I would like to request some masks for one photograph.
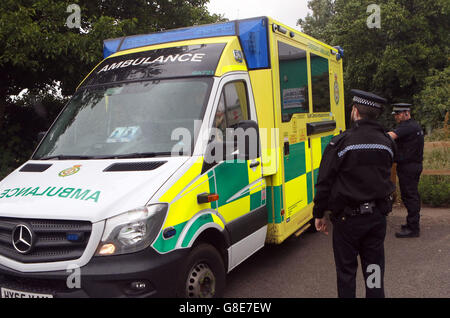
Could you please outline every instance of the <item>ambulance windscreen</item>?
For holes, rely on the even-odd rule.
[[[212,77],[190,77],[188,78],[165,79],[107,84],[87,86],[77,91],[46,135],[33,157],[36,160],[48,160],[136,158],[166,155],[172,156],[191,155],[196,142],[198,129],[201,125],[209,98],[213,81]]]
[[[214,76],[220,57],[225,46],[225,43],[217,43],[215,44],[209,44],[193,45],[165,48],[122,55],[106,59],[93,71],[83,83],[82,86],[88,86],[120,82],[172,78],[199,76]]]

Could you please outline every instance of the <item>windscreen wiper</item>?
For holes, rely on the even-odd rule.
[[[95,158],[91,156],[73,155],[53,155],[55,156],[42,157],[36,160],[78,160],[89,159],[93,159]]]
[[[147,158],[161,156],[171,156],[172,152],[146,152],[142,153],[138,153],[120,154],[116,155],[100,156],[96,156],[92,158],[94,159],[112,159],[131,158]]]

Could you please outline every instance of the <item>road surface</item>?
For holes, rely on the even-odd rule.
[[[328,236],[321,233],[306,233],[298,237],[291,237],[280,245],[269,245],[265,247],[235,269],[228,275],[227,286],[225,297],[235,298],[337,298],[336,285],[336,277],[332,246],[332,235],[331,230]],[[387,234],[385,242],[386,265],[385,282],[386,297],[399,298],[410,297],[427,298],[431,297],[444,298],[450,298],[450,209],[440,208],[429,208],[423,207],[421,213],[421,234],[420,238],[399,239],[394,236],[395,232],[399,230],[401,224],[405,223],[406,209],[400,205],[395,207],[392,213],[388,217]],[[361,269],[359,267],[357,279],[357,297],[365,297],[364,286]]]

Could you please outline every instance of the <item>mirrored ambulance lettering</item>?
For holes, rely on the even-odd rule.
[[[25,187],[23,188],[15,188],[2,190],[4,191],[0,193],[0,199],[16,197],[33,196],[39,196],[56,197],[75,199],[82,200],[86,201],[91,200],[97,203],[100,197],[101,191],[96,191],[71,188],[59,187],[48,187],[44,190],[39,187]]]

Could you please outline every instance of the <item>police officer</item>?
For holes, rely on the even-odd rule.
[[[395,159],[397,163],[397,172],[402,200],[407,210],[407,223],[401,226],[401,231],[396,233],[396,237],[401,238],[418,237],[420,234],[420,224],[419,226],[421,204],[418,189],[418,185],[422,168],[424,141],[424,134],[419,124],[411,118],[411,104],[401,103],[393,104],[393,114],[398,125],[396,129],[387,133],[397,142],[398,153]]]
[[[366,297],[384,297],[384,242],[386,231],[386,215],[390,212],[392,205],[389,199],[395,188],[390,179],[390,174],[396,149],[395,142],[385,133],[383,128],[376,120],[382,110],[382,104],[386,103],[385,99],[374,94],[358,90],[351,90],[353,97],[351,119],[353,123],[352,128],[332,139],[324,152],[319,171],[314,202],[313,214],[317,231],[328,233],[327,222],[324,216],[325,211],[331,210],[330,218],[333,224],[333,246],[337,275],[338,297],[355,297],[356,283],[356,275],[358,264],[357,256],[360,255],[363,273],[366,283]]]

